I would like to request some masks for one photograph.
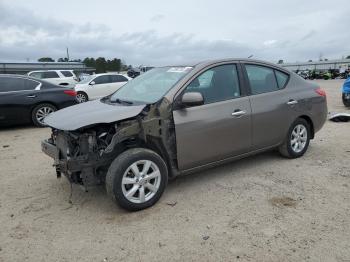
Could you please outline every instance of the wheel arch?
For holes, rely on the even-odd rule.
[[[80,93],[84,94],[87,98],[88,99],[89,99],[89,95],[83,90],[78,90],[76,91],[78,95],[78,93]]]
[[[46,100],[42,101],[36,103],[32,105],[30,112],[32,115],[33,110],[39,105],[44,104],[49,104],[53,106],[54,106],[58,111],[59,107],[55,102],[49,101],[44,101]]]
[[[313,139],[315,134],[314,129],[314,124],[311,118],[307,115],[302,115],[297,118],[299,118],[304,119],[309,124],[310,128],[311,135],[311,139]]]
[[[171,177],[176,174],[175,173],[174,165],[171,160],[171,158],[164,145],[160,138],[147,136],[147,137],[146,141],[138,137],[130,139],[128,139],[124,141],[123,142],[126,148],[143,148],[151,150],[158,154],[164,161],[165,162],[168,169],[168,173],[169,177]]]

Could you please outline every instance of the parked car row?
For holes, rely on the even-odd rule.
[[[90,75],[78,83],[75,75],[72,70],[49,70],[45,71],[33,71],[28,73],[29,76],[13,75],[0,75],[0,125],[8,125],[26,123],[31,122],[37,126],[45,126],[43,120],[48,114],[65,107],[90,100],[98,99],[112,94],[130,80],[131,78],[120,74],[110,73]]]
[[[0,125],[7,125],[27,123],[32,123],[37,126],[45,126],[43,121],[46,116],[55,111],[72,105],[77,104],[76,93],[73,89],[63,86],[59,86],[43,80],[26,76],[14,75],[0,75]]]
[[[92,100],[101,98],[111,94],[118,90],[121,87],[128,82],[131,78],[120,74],[112,73],[105,73],[103,74],[96,74],[86,78],[75,85],[75,90],[77,93],[77,99],[79,103],[85,102],[89,100]]]

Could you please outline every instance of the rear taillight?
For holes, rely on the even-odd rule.
[[[323,89],[319,88],[315,89],[315,92],[321,96],[326,97],[326,93]]]
[[[77,92],[73,90],[64,90],[64,93],[70,96],[76,96]]]

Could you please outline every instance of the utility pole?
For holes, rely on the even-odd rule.
[[[67,58],[68,62],[67,60],[68,63],[70,59],[69,58],[69,51],[68,47],[66,48],[67,54]]]

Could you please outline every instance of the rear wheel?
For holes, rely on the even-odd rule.
[[[286,137],[284,142],[279,148],[279,152],[280,152],[282,156],[289,158],[297,158],[302,156],[306,151],[309,145],[311,133],[310,130],[310,126],[306,120],[301,118],[298,118],[291,126]]]
[[[88,97],[86,93],[82,92],[78,92],[76,96],[77,100],[79,103],[83,103],[88,101]]]
[[[350,94],[347,94],[343,93],[342,95],[342,99],[344,106],[349,107],[350,107]]]
[[[143,148],[137,148],[133,149],[129,149],[118,156],[112,163],[106,175],[106,189],[108,194],[122,207],[131,211],[135,211],[147,208],[155,204],[161,196],[167,184],[168,178],[168,174],[167,167],[163,159],[156,152]]]
[[[40,104],[35,107],[32,112],[32,121],[34,124],[35,125],[39,127],[43,127],[47,125],[44,122],[44,118],[53,112],[57,110],[55,106],[54,106],[50,104],[46,103],[44,104]]]

